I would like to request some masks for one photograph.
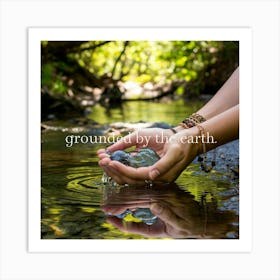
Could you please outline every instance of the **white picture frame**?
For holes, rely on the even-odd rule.
[[[0,279],[122,279],[279,279],[279,220],[279,93],[279,2],[275,0],[215,1],[108,1],[53,1],[1,0],[0,3],[1,81],[0,85],[1,143],[0,235]],[[251,151],[252,156],[249,164],[252,168],[252,182],[249,186],[249,205],[243,204],[250,211],[241,211],[241,218],[248,213],[249,226],[248,241],[243,252],[242,248],[208,252],[196,251],[180,252],[159,250],[155,252],[124,250],[120,252],[100,249],[99,253],[86,251],[79,242],[75,251],[59,247],[56,253],[47,252],[47,244],[43,246],[36,244],[37,232],[32,232],[39,214],[34,212],[34,221],[28,219],[28,209],[37,209],[39,201],[36,195],[35,199],[30,195],[28,187],[32,188],[33,176],[28,168],[28,122],[27,113],[32,116],[28,103],[28,78],[32,80],[28,75],[28,28],[87,28],[100,27],[111,28],[115,26],[132,28],[139,27],[197,28],[238,29],[251,30],[251,47],[249,77],[249,87],[252,98],[249,109],[241,108],[252,121],[247,129],[250,140],[245,148]],[[35,235],[34,243],[30,249],[28,238]],[[37,159],[35,173],[36,177],[41,170]],[[28,229],[29,221],[32,226]]]

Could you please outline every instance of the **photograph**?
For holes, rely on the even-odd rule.
[[[41,156],[41,239],[239,239],[239,41],[179,40],[137,40],[64,41],[41,41]]]

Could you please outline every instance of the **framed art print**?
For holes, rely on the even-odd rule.
[[[0,247],[0,280],[27,279],[31,280],[46,279],[76,280],[103,279],[129,280],[133,279],[176,280],[234,279],[279,280],[279,229],[279,74],[279,0],[210,1],[196,0],[55,0],[0,0]]]
[[[30,252],[247,252],[251,250],[251,150],[247,148],[251,142],[251,30],[247,28],[186,28],[182,27],[142,28],[32,28],[28,28],[29,148],[29,217],[28,246]],[[137,184],[126,174],[117,169],[101,166],[104,160],[118,161],[134,172],[141,170],[145,171],[159,160],[168,162],[173,155],[168,149],[168,141],[181,134],[180,128],[188,129],[190,138],[180,138],[190,150],[197,145],[197,139],[190,133],[197,127],[214,127],[218,132],[225,124],[229,117],[229,128],[222,131],[215,148],[206,153],[205,149],[214,141],[214,134],[196,134],[197,138],[207,136],[208,142],[202,144],[200,157],[193,156],[176,177],[172,172],[177,172],[170,163],[165,172],[171,176],[173,182],[155,181],[145,178]],[[130,151],[110,151],[110,146],[119,141],[126,143],[116,147],[130,148]],[[180,162],[180,154],[178,159],[173,159],[175,166]],[[202,111],[205,117],[197,114]],[[139,148],[133,152],[134,145]]]

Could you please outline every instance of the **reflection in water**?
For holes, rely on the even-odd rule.
[[[165,103],[155,102],[140,101],[130,102],[124,102],[121,109],[119,108],[112,108],[109,110],[101,106],[96,106],[89,117],[101,124],[106,124],[114,122],[137,122],[141,121],[148,122],[157,122],[159,121],[168,123],[174,125],[178,124],[178,120],[184,119],[186,116],[191,114],[201,108],[205,102],[197,101],[188,101],[186,104],[182,99],[174,101],[166,101]]]
[[[105,185],[104,190],[104,200],[102,209],[107,216],[107,221],[122,231],[139,234],[147,237],[190,238],[226,238],[228,233],[236,232],[236,223],[238,219],[237,215],[231,211],[222,211],[218,209],[217,200],[213,194],[206,192],[202,194],[200,201],[196,201],[191,193],[183,190],[174,183],[172,184],[158,184],[151,186],[122,186],[115,188],[110,185]],[[143,208],[145,210],[143,214],[152,213],[151,217],[155,220],[153,223],[147,224],[140,213],[136,220],[133,214],[140,210],[143,212]],[[128,216],[130,213],[132,217]]]
[[[133,215],[131,216],[140,220],[140,221],[145,223],[147,225],[151,225],[155,223],[158,219],[158,217],[152,213],[150,209],[148,208],[138,208],[133,210],[129,209],[125,210],[123,213],[119,214],[112,215],[112,216],[116,216],[118,218],[123,219],[127,217],[129,215]],[[107,214],[110,215],[112,214]]]

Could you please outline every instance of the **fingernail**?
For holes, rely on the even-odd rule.
[[[153,180],[160,175],[160,173],[157,169],[153,169],[155,170],[152,170],[149,174],[150,179]]]

